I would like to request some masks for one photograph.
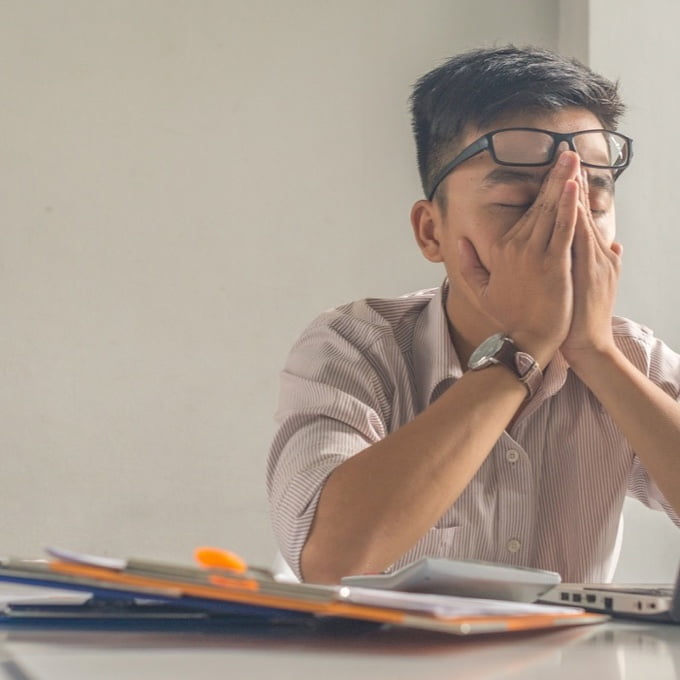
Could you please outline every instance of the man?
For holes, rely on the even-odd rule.
[[[420,173],[426,198],[415,203],[410,215],[416,239],[426,259],[444,264],[447,276],[443,287],[392,300],[365,300],[322,314],[294,345],[282,376],[278,431],[269,457],[268,484],[274,527],[284,556],[300,577],[313,582],[336,582],[344,574],[385,571],[425,555],[484,560],[556,570],[568,581],[610,581],[619,553],[622,503],[627,492],[649,506],[663,509],[680,525],[680,358],[640,325],[612,316],[623,248],[615,241],[614,182],[631,160],[631,140],[615,131],[623,108],[615,85],[579,64],[542,49],[507,47],[472,51],[455,57],[422,78],[413,90],[412,107]]]

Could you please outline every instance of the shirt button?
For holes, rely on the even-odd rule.
[[[512,553],[515,553],[519,551],[521,547],[521,542],[517,539],[513,538],[508,541],[506,545],[508,551]]]
[[[506,452],[506,457],[507,461],[511,463],[515,463],[518,461],[519,457],[519,452],[513,449],[511,449]]]

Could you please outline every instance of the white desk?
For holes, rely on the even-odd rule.
[[[12,659],[3,665],[4,677],[14,680],[123,680],[128,678],[210,680],[229,678],[280,680],[388,679],[393,680],[486,680],[502,678],[604,680],[663,680],[680,678],[680,626],[617,622],[600,625],[541,633],[491,637],[461,638],[403,630],[381,631],[351,635],[286,633],[274,634],[222,634],[48,631],[25,630],[0,633],[3,646]]]

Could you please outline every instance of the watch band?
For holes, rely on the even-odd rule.
[[[536,360],[529,354],[518,349],[512,339],[502,333],[498,333],[483,342],[470,358],[469,367],[474,370],[479,370],[492,365],[500,364],[506,367],[524,384],[530,399],[536,392],[543,381],[543,374]],[[493,344],[493,349],[487,354],[483,349]]]
[[[531,398],[539,388],[542,383],[543,378],[543,374],[536,360],[530,354],[517,350],[515,346],[514,360],[515,372],[520,381],[524,384],[528,392],[528,398]]]

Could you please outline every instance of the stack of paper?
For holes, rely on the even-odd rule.
[[[261,620],[270,623],[301,621],[307,623],[326,620],[330,617],[462,634],[516,631],[589,624],[605,621],[607,617],[572,608],[443,595],[401,592],[343,585],[331,586],[277,582],[268,570],[249,567],[238,561],[220,566],[196,567],[173,563],[134,559],[123,560],[85,555],[52,549],[47,560],[5,559],[0,564],[0,581],[85,593],[86,597],[71,603],[6,605],[0,622],[8,625],[22,621],[67,620],[80,619],[104,621],[111,618],[157,620],[160,627],[171,620],[218,621],[227,617],[231,622]]]

